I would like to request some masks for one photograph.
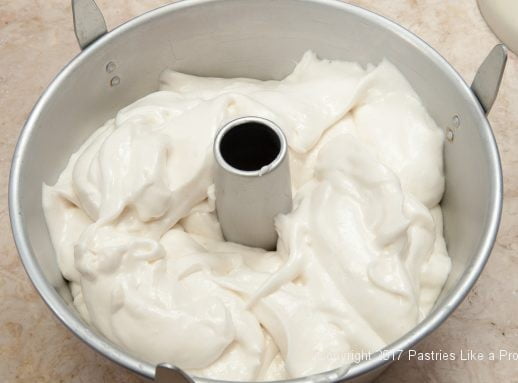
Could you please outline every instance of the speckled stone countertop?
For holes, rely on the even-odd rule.
[[[70,0],[0,0],[0,323],[0,382],[142,382],[140,378],[106,360],[81,342],[56,320],[32,287],[19,260],[10,231],[7,203],[7,185],[11,157],[20,130],[32,106],[51,79],[79,50],[73,33]],[[486,354],[503,350],[518,352],[518,179],[518,59],[511,52],[499,96],[490,116],[503,161],[505,196],[502,224],[494,251],[481,277],[467,299],[443,325],[417,347],[417,351],[467,352],[471,350]],[[480,16],[475,0],[396,0],[392,1],[356,0],[351,2],[381,14],[401,24],[425,40],[448,60],[469,83],[478,66],[497,41]],[[377,381],[381,383],[403,382],[485,382],[518,383],[518,360],[482,361],[422,361],[414,359],[394,363]],[[103,0],[98,2],[106,18],[110,29],[132,17],[167,2],[162,0]]]

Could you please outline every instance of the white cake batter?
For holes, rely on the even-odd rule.
[[[385,61],[376,67],[363,68],[355,63],[321,60],[308,51],[290,76],[281,81],[201,78],[166,70],[161,79],[161,90],[143,98],[124,109],[93,134],[72,158],[55,186],[43,186],[43,205],[62,274],[69,280],[76,307],[87,322],[134,355],[151,363],[170,362],[196,375],[221,379],[257,380],[299,377],[352,363],[348,356],[355,352],[374,352],[409,331],[431,310],[451,267],[442,233],[442,216],[439,204],[443,191],[443,134],[425,110],[412,88],[393,65]],[[279,238],[276,253],[223,241],[214,207],[212,143],[217,129],[232,119],[249,115],[267,118],[282,128],[288,140],[294,200],[294,211],[275,220]]]

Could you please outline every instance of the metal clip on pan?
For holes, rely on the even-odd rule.
[[[493,104],[496,99],[503,75],[507,60],[507,49],[504,44],[498,44],[490,52],[477,71],[471,86],[473,92],[479,101],[486,114],[490,112]]]

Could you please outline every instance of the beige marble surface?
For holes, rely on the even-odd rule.
[[[0,0],[0,382],[141,382],[139,378],[107,361],[83,344],[53,317],[31,285],[20,263],[10,232],[7,204],[7,184],[11,155],[21,127],[38,96],[60,68],[78,52],[72,28],[70,0]],[[486,353],[503,349],[518,352],[518,229],[518,180],[518,58],[511,53],[499,97],[490,116],[502,156],[505,181],[505,198],[503,220],[495,250],[482,276],[465,302],[441,328],[419,345],[418,350],[453,352],[472,350]],[[497,41],[484,23],[473,0],[356,0],[351,2],[391,18],[417,34],[439,51],[469,82],[486,54]],[[383,383],[404,382],[518,382],[518,361],[487,361],[421,362],[414,360],[395,363],[377,382]],[[162,0],[101,0],[100,4],[110,27],[166,2]]]

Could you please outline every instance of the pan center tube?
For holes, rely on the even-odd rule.
[[[257,117],[242,117],[228,123],[218,131],[214,144],[214,153],[216,165],[215,174],[216,210],[225,240],[249,246],[272,250],[276,249],[277,237],[274,220],[277,215],[288,213],[292,210],[292,200],[287,141],[281,129],[270,120]]]

